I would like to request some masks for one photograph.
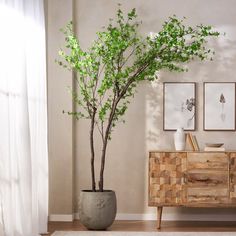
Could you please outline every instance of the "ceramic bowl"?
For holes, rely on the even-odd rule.
[[[206,145],[205,143],[206,147],[220,147],[224,145],[224,143],[206,143]]]

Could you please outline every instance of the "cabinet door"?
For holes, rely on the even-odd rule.
[[[188,182],[187,192],[188,204],[212,204],[227,203],[229,196],[229,182],[228,167],[229,159],[227,154],[223,153],[202,153],[188,153],[187,162],[187,184]]]
[[[229,174],[230,178],[230,199],[231,203],[236,203],[236,153],[230,153],[230,176]]]
[[[186,186],[185,182],[186,162],[186,153],[182,153],[178,152],[175,153],[171,152],[151,152],[149,159],[149,206],[164,205],[177,205],[186,203]]]

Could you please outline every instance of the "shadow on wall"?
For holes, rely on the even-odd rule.
[[[236,72],[235,68],[236,54],[236,35],[236,29],[230,26],[224,26],[216,28],[222,32],[226,32],[225,36],[221,36],[217,39],[209,41],[210,47],[214,49],[216,53],[213,58],[213,61],[208,61],[204,62],[198,61],[193,61],[188,65],[189,71],[185,73],[175,73],[161,72],[158,81],[146,84],[145,88],[146,96],[146,152],[153,150],[174,150],[173,136],[173,132],[169,131],[163,131],[163,82],[197,82],[197,128],[195,132],[202,147],[203,144],[209,140],[224,140],[226,148],[232,149],[236,149],[236,146],[233,140],[235,140],[236,136],[235,132],[209,132],[203,131],[203,88],[202,83],[207,81],[212,82],[224,82],[231,81],[236,82]],[[195,214],[214,214],[219,213],[219,209],[206,209],[178,208],[175,213],[188,214],[188,213]],[[235,213],[235,209],[221,209],[220,214],[230,214]],[[166,212],[172,212],[169,208]],[[146,193],[148,190],[146,185]]]
[[[236,40],[231,40],[225,36],[220,36],[219,39],[211,40],[209,43],[210,47],[214,49],[216,53],[213,57],[214,61],[207,61],[203,62],[199,61],[193,61],[188,65],[189,71],[184,73],[170,73],[165,71],[161,72],[159,76],[160,80],[150,83],[146,83],[146,101],[147,105],[146,122],[146,128],[148,148],[149,146],[154,147],[154,149],[164,148],[168,148],[173,147],[173,140],[170,145],[170,135],[172,139],[172,132],[163,132],[163,82],[189,82],[196,82],[200,84],[207,81],[212,82],[236,81],[235,69],[236,53]],[[198,113],[201,113],[202,106],[202,97],[203,91],[199,91],[197,99],[199,107],[198,108]],[[203,126],[199,126],[199,122],[197,122],[198,126],[196,131],[201,131],[202,127]],[[224,27],[221,31],[224,32]]]
[[[236,81],[235,76],[235,70],[236,48],[236,30],[234,29],[235,36],[235,40],[229,39],[226,32],[226,36],[220,35],[218,39],[210,40],[208,43],[210,48],[214,49],[216,53],[213,57],[213,61],[207,61],[203,62],[199,61],[194,61],[188,64],[189,71],[186,73],[171,73],[163,72],[161,75],[161,81],[186,81],[199,82],[210,81],[214,82],[221,81]],[[222,29],[221,32],[225,32]]]

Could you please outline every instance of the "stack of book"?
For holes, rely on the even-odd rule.
[[[188,133],[186,134],[187,136],[187,140],[190,145],[190,147],[191,147],[193,151],[200,151],[200,150],[197,140],[196,136],[191,134],[192,133]]]
[[[211,143],[206,143],[206,145],[204,149],[204,151],[212,151],[216,152],[214,151],[220,151],[218,152],[222,151],[225,151],[225,148],[223,147],[223,143],[213,143],[215,144]]]

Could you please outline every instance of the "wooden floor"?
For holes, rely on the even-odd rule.
[[[192,221],[184,222],[162,221],[162,228],[158,231],[172,232],[232,232],[236,232],[236,222],[201,222],[197,221],[197,222]],[[157,231],[156,226],[156,221],[115,221],[113,225],[107,230],[112,231],[135,231],[146,232]],[[49,222],[48,227],[50,233],[46,235],[50,235],[56,231],[84,231],[87,229],[79,223],[81,222],[77,221],[71,222]]]

